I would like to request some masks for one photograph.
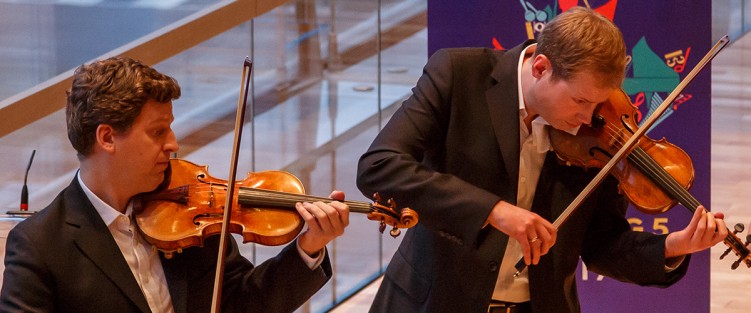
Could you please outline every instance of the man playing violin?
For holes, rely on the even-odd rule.
[[[190,247],[168,260],[139,235],[132,218],[134,196],[154,190],[164,179],[170,155],[179,149],[171,125],[173,120],[172,101],[180,97],[180,87],[174,79],[129,58],[117,57],[81,66],[75,72],[66,107],[68,137],[78,153],[80,170],[69,186],[46,208],[13,228],[8,235],[4,277],[0,299],[1,312],[208,312],[211,306],[220,236],[207,237],[203,247]],[[276,256],[256,266],[240,255],[236,241],[230,235],[224,267],[221,308],[226,312],[291,312],[303,304],[331,277],[332,271],[325,245],[343,232],[349,221],[349,207],[340,201],[297,203],[296,209],[308,225],[306,230]],[[331,195],[332,199],[344,200],[344,193],[335,190]]]
[[[410,98],[402,104],[359,161],[358,186],[365,196],[376,191],[419,212],[421,223],[410,229],[390,262],[370,312],[580,312],[574,276],[580,257],[590,270],[629,283],[666,287],[678,281],[686,272],[691,253],[707,249],[728,236],[722,215],[710,213],[700,206],[685,229],[665,235],[632,231],[625,217],[627,200],[618,193],[617,181],[610,176],[587,199],[559,230],[551,224],[598,172],[562,164],[550,147],[548,128],[575,133],[582,124],[589,124],[596,106],[606,100],[624,81],[627,58],[623,36],[613,23],[592,10],[577,7],[563,13],[547,24],[536,42],[529,41],[507,51],[478,48],[455,48],[436,51],[430,58]],[[529,267],[515,278],[515,264],[521,257]]]

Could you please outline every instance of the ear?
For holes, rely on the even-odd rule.
[[[534,59],[532,61],[532,71],[533,77],[539,79],[546,74],[551,75],[552,73],[552,64],[548,58],[543,54],[534,55]]]
[[[115,141],[114,143],[115,130],[112,126],[105,124],[100,124],[96,130],[96,144],[100,149],[105,151],[111,153],[115,151]]]

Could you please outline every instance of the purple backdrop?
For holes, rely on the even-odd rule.
[[[632,60],[623,87],[645,120],[650,112],[650,107],[658,106],[698,62],[711,47],[711,2],[707,0],[695,1],[664,0],[660,1],[646,0],[617,1],[589,0],[589,5],[610,19],[621,28]],[[476,0],[466,1],[444,0],[428,0],[428,36],[429,54],[442,47],[481,46],[504,49],[513,47],[529,38],[535,37],[548,21],[567,8],[577,5],[584,6],[584,1],[568,0],[533,0],[523,1]],[[583,312],[709,312],[709,252],[693,255],[687,276],[672,287],[665,289],[642,287],[622,283],[590,273],[580,267],[577,277]],[[682,95],[649,132],[648,136],[655,139],[666,138],[672,143],[684,149],[692,158],[696,176],[691,192],[701,203],[708,205],[710,200],[710,69],[708,65],[684,91]],[[667,213],[656,215],[645,215],[631,208],[628,215],[634,229],[658,233],[680,230],[690,221],[691,212],[679,205]]]

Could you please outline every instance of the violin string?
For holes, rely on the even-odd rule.
[[[648,154],[637,145],[629,155],[629,159],[640,169],[647,175],[654,180],[656,184],[662,188],[672,196],[678,198],[676,199],[693,212],[701,204],[681,185],[660,165]],[[605,126],[606,132],[611,131],[608,133],[615,141],[615,146],[619,148],[623,146],[623,140],[628,137],[622,129],[609,122]]]
[[[694,210],[690,206],[697,208],[701,204],[682,186],[671,176],[667,172],[667,171],[642,149],[637,145],[629,156],[634,155],[631,160],[644,171],[648,171],[647,175],[652,174],[652,179],[659,180],[656,184],[663,183],[660,187],[670,189],[665,192],[672,192],[677,198],[682,198],[681,202],[688,209],[693,212]],[[619,149],[623,147],[628,137],[623,135],[621,128],[607,121],[605,128],[606,135],[609,135]],[[748,253],[748,249],[733,233],[728,230],[728,235],[723,239],[724,243],[738,254]]]
[[[680,202],[688,209],[692,212],[702,204],[699,201],[664,170],[664,168],[660,165],[642,149],[637,146],[632,153],[635,155],[633,162],[635,163],[639,163],[642,168],[649,168],[649,171],[656,175],[656,179],[660,180],[664,184],[660,185],[673,191],[673,195],[680,199]],[[728,235],[724,240],[725,244],[738,252],[744,253],[748,250],[735,235],[728,230]],[[613,131],[612,125],[609,130]]]
[[[238,193],[242,200],[251,201],[255,200],[254,202],[262,201],[261,205],[270,205],[284,207],[293,207],[295,203],[300,202],[331,201],[327,198],[271,190],[248,187],[240,187]],[[356,201],[342,201],[350,206],[350,211],[361,213],[371,213],[374,209],[370,203]],[[190,186],[194,193],[213,193],[222,185],[209,185],[202,184]],[[226,191],[223,187],[219,190]]]
[[[643,171],[653,179],[664,188],[668,188],[667,192],[671,192],[674,195],[686,199],[685,188],[676,182],[674,178],[667,173],[664,168],[660,165],[642,149],[637,145],[629,156],[632,161]],[[613,131],[615,127],[608,123],[608,130]],[[623,131],[614,130],[618,133],[624,135],[620,138],[626,138]],[[622,147],[623,143],[618,139],[616,139],[616,143]],[[682,194],[681,190],[685,191]],[[682,203],[687,201],[683,200]]]

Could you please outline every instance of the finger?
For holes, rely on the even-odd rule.
[[[325,215],[322,211],[315,206],[310,203],[297,203],[296,207],[305,221],[307,222],[309,230],[319,233],[325,230],[324,226],[321,222],[326,222],[321,220],[320,216]]]
[[[538,264],[540,256],[541,245],[541,241],[540,237],[535,234],[533,235],[529,235],[527,242],[530,248],[530,254],[531,264]]]
[[[345,193],[343,191],[335,190],[330,194],[329,198],[340,201],[344,201],[345,197]]]
[[[539,240],[534,240],[536,241],[530,243],[531,247],[532,264],[537,265],[539,262],[541,255],[541,251],[542,241],[538,239]]]
[[[529,241],[524,241],[522,244],[522,249],[524,261],[527,266],[531,265],[532,264],[532,260],[531,245],[527,242]]]
[[[336,225],[340,223],[338,217],[332,215],[339,215],[333,208],[319,201],[314,203],[309,204],[314,215],[319,223],[324,234],[334,234],[335,232]]]
[[[693,216],[688,225],[685,229],[686,233],[690,234],[694,234],[696,230],[697,225],[698,225],[700,220],[704,214],[705,210],[703,206],[699,206],[694,212]]]
[[[709,216],[708,212],[702,208],[700,209],[702,210],[700,218],[696,224],[693,228],[695,229],[693,233],[691,233],[692,238],[692,242],[696,242],[697,240],[701,242],[706,240],[706,236],[708,231],[709,231],[707,227]],[[711,229],[712,233],[714,232],[714,229]]]
[[[329,203],[334,209],[338,210],[337,211],[342,225],[345,227],[349,225],[349,212],[350,214],[349,206],[343,203],[336,201]]]
[[[532,248],[533,244],[529,242],[532,241],[526,237],[526,233],[521,237],[525,239],[523,239],[519,240],[519,238],[515,238],[520,244],[520,245],[522,249],[524,261],[526,265],[531,265],[533,260],[532,253]]]
[[[706,217],[706,226],[705,224],[706,229],[705,229],[702,237],[702,241],[708,243],[713,241],[713,239],[716,235],[717,230],[716,221],[713,213],[709,212],[707,212]]]
[[[724,240],[728,235],[728,229],[723,218],[721,218],[716,220],[717,226],[718,231],[717,231],[715,240],[714,244]]]
[[[539,223],[541,224],[537,224],[536,232],[540,240],[540,251],[541,255],[547,254],[549,250],[555,242],[556,238],[555,237],[555,233],[556,233],[554,228],[550,229],[543,223]]]
[[[309,230],[312,227],[316,229],[320,229],[317,222],[312,214],[306,209],[302,203],[299,202],[295,204],[295,207],[298,213],[303,219],[308,226]]]
[[[723,219],[717,216],[723,213],[710,213],[711,217],[711,225],[708,225],[708,227],[711,231],[708,241],[711,246],[723,240],[727,237],[728,231],[727,227],[726,227]]]

